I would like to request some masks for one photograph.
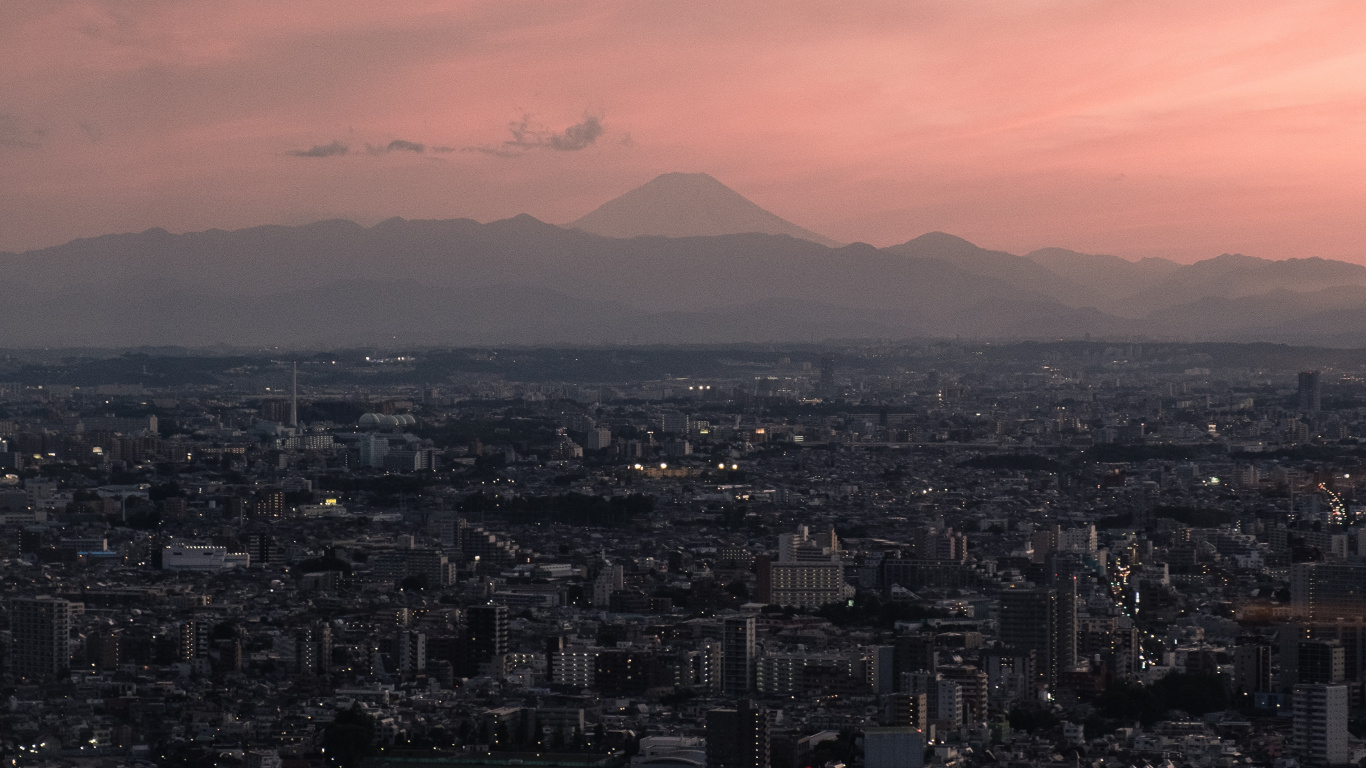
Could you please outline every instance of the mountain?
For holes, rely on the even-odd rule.
[[[964,239],[942,232],[931,232],[899,245],[888,247],[887,251],[916,259],[931,259],[941,261],[980,277],[1004,281],[1021,289],[1041,294],[1072,307],[1094,306],[1090,293],[1071,279],[1070,275],[1049,269],[1027,258],[1001,251],[984,249]]]
[[[1366,267],[1318,259],[1276,262],[1228,255],[1186,266],[1053,251],[1022,256],[982,248],[946,233],[933,233],[882,250],[863,243],[829,247],[785,234],[746,233],[702,236],[614,238],[557,226],[523,215],[484,224],[469,220],[387,220],[369,228],[347,221],[175,234],[161,230],[97,237],[26,253],[0,255],[0,347],[282,345],[297,346],[809,341],[830,338],[959,337],[1002,340],[1113,337],[1360,345],[1366,329]]]
[[[1063,275],[1103,302],[1134,294],[1151,287],[1181,268],[1181,264],[1164,259],[1150,257],[1133,262],[1115,256],[1087,254],[1055,247],[1041,249],[1025,254],[1025,258],[1059,275]]]
[[[1318,258],[1291,259],[1275,261],[1235,254],[1224,254],[1170,272],[1165,278],[1118,301],[1111,309],[1116,313],[1127,316],[1138,316],[1210,297],[1230,299],[1255,296],[1275,291],[1307,293],[1345,286],[1366,286],[1366,266]]]
[[[567,226],[608,237],[627,238],[644,236],[691,237],[754,233],[784,235],[833,247],[840,244],[830,239],[800,227],[765,210],[706,173],[666,173],[606,203]]]

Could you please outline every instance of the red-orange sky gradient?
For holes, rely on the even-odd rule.
[[[941,0],[937,2],[488,2],[281,0],[66,1],[0,3],[0,250],[23,250],[99,234],[160,227],[181,231],[346,217],[369,223],[388,217],[496,219],[523,212],[560,224],[665,171],[707,172],[779,215],[836,239],[887,245],[938,229],[1014,253],[1051,245],[1134,258],[1153,255],[1188,261],[1233,251],[1268,258],[1319,256],[1366,262],[1366,3],[1238,0]],[[299,156],[341,145],[347,154]]]

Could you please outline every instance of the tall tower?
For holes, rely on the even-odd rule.
[[[733,617],[723,620],[722,639],[722,693],[733,696],[744,695],[753,688],[755,665],[756,626],[754,617]]]
[[[1077,601],[1075,581],[1067,578],[1055,588],[1024,590],[1009,590],[1001,594],[999,604],[1000,636],[1003,643],[1009,648],[1017,650],[1034,650],[1040,662],[1039,667],[1040,678],[1051,688],[1056,688],[1061,673],[1068,671],[1077,663]]]
[[[1321,373],[1317,371],[1305,371],[1298,374],[1298,405],[1300,411],[1313,413],[1321,410]]]
[[[297,361],[293,363],[292,380],[291,406],[290,413],[290,427],[298,428],[298,397],[297,374]]]
[[[16,677],[31,680],[44,680],[58,678],[70,669],[70,605],[66,600],[45,596],[31,598],[15,598],[11,604],[11,618],[14,642],[12,668]]]
[[[1344,685],[1307,684],[1295,686],[1293,690],[1293,749],[1303,765],[1319,767],[1345,764],[1349,759],[1348,738],[1348,688]]]
[[[491,661],[499,661],[509,650],[509,633],[507,607],[502,605],[488,604],[467,607],[465,611],[464,634],[464,675],[473,676],[478,675],[480,666]]]

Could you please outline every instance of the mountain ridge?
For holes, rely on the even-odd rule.
[[[1189,265],[1157,259],[1134,262],[1054,248],[1021,255],[983,248],[949,233],[933,232],[884,249],[857,242],[833,247],[785,233],[612,237],[521,215],[486,223],[467,219],[387,219],[368,227],[345,219],[176,234],[160,228],[81,239],[33,251],[0,254],[0,346],[183,345],[296,343],[329,346],[357,343],[624,343],[809,340],[820,335],[1037,339],[1092,336],[1359,344],[1357,330],[1366,331],[1366,267],[1316,257],[1278,261],[1226,254]]]
[[[565,226],[606,236],[622,238],[645,236],[690,237],[753,233],[790,236],[832,247],[840,246],[838,242],[801,227],[762,208],[706,173],[665,173],[603,204]]]

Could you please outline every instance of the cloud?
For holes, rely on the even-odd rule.
[[[504,146],[525,149],[547,148],[560,151],[578,151],[590,146],[605,132],[599,117],[586,114],[582,122],[570,126],[560,133],[554,133],[532,126],[528,115],[508,126],[514,138],[504,142]]]
[[[531,115],[524,115],[520,120],[509,123],[508,127],[513,137],[497,145],[483,145],[464,147],[461,151],[482,153],[498,157],[511,158],[518,157],[532,150],[545,149],[556,151],[578,151],[593,145],[605,131],[600,117],[586,113],[582,122],[570,126],[558,133],[532,123]]]
[[[411,152],[421,154],[426,151],[426,146],[421,143],[397,139],[395,139],[387,145],[381,146],[367,145],[367,152],[372,155],[381,155],[396,151],[400,151]]]
[[[299,157],[319,158],[346,155],[350,150],[348,146],[339,141],[333,141],[332,143],[324,145],[316,145],[306,150],[293,150],[286,153],[292,156]]]
[[[38,148],[42,146],[41,140],[45,134],[44,129],[23,125],[18,115],[0,112],[0,146],[28,148]]]

